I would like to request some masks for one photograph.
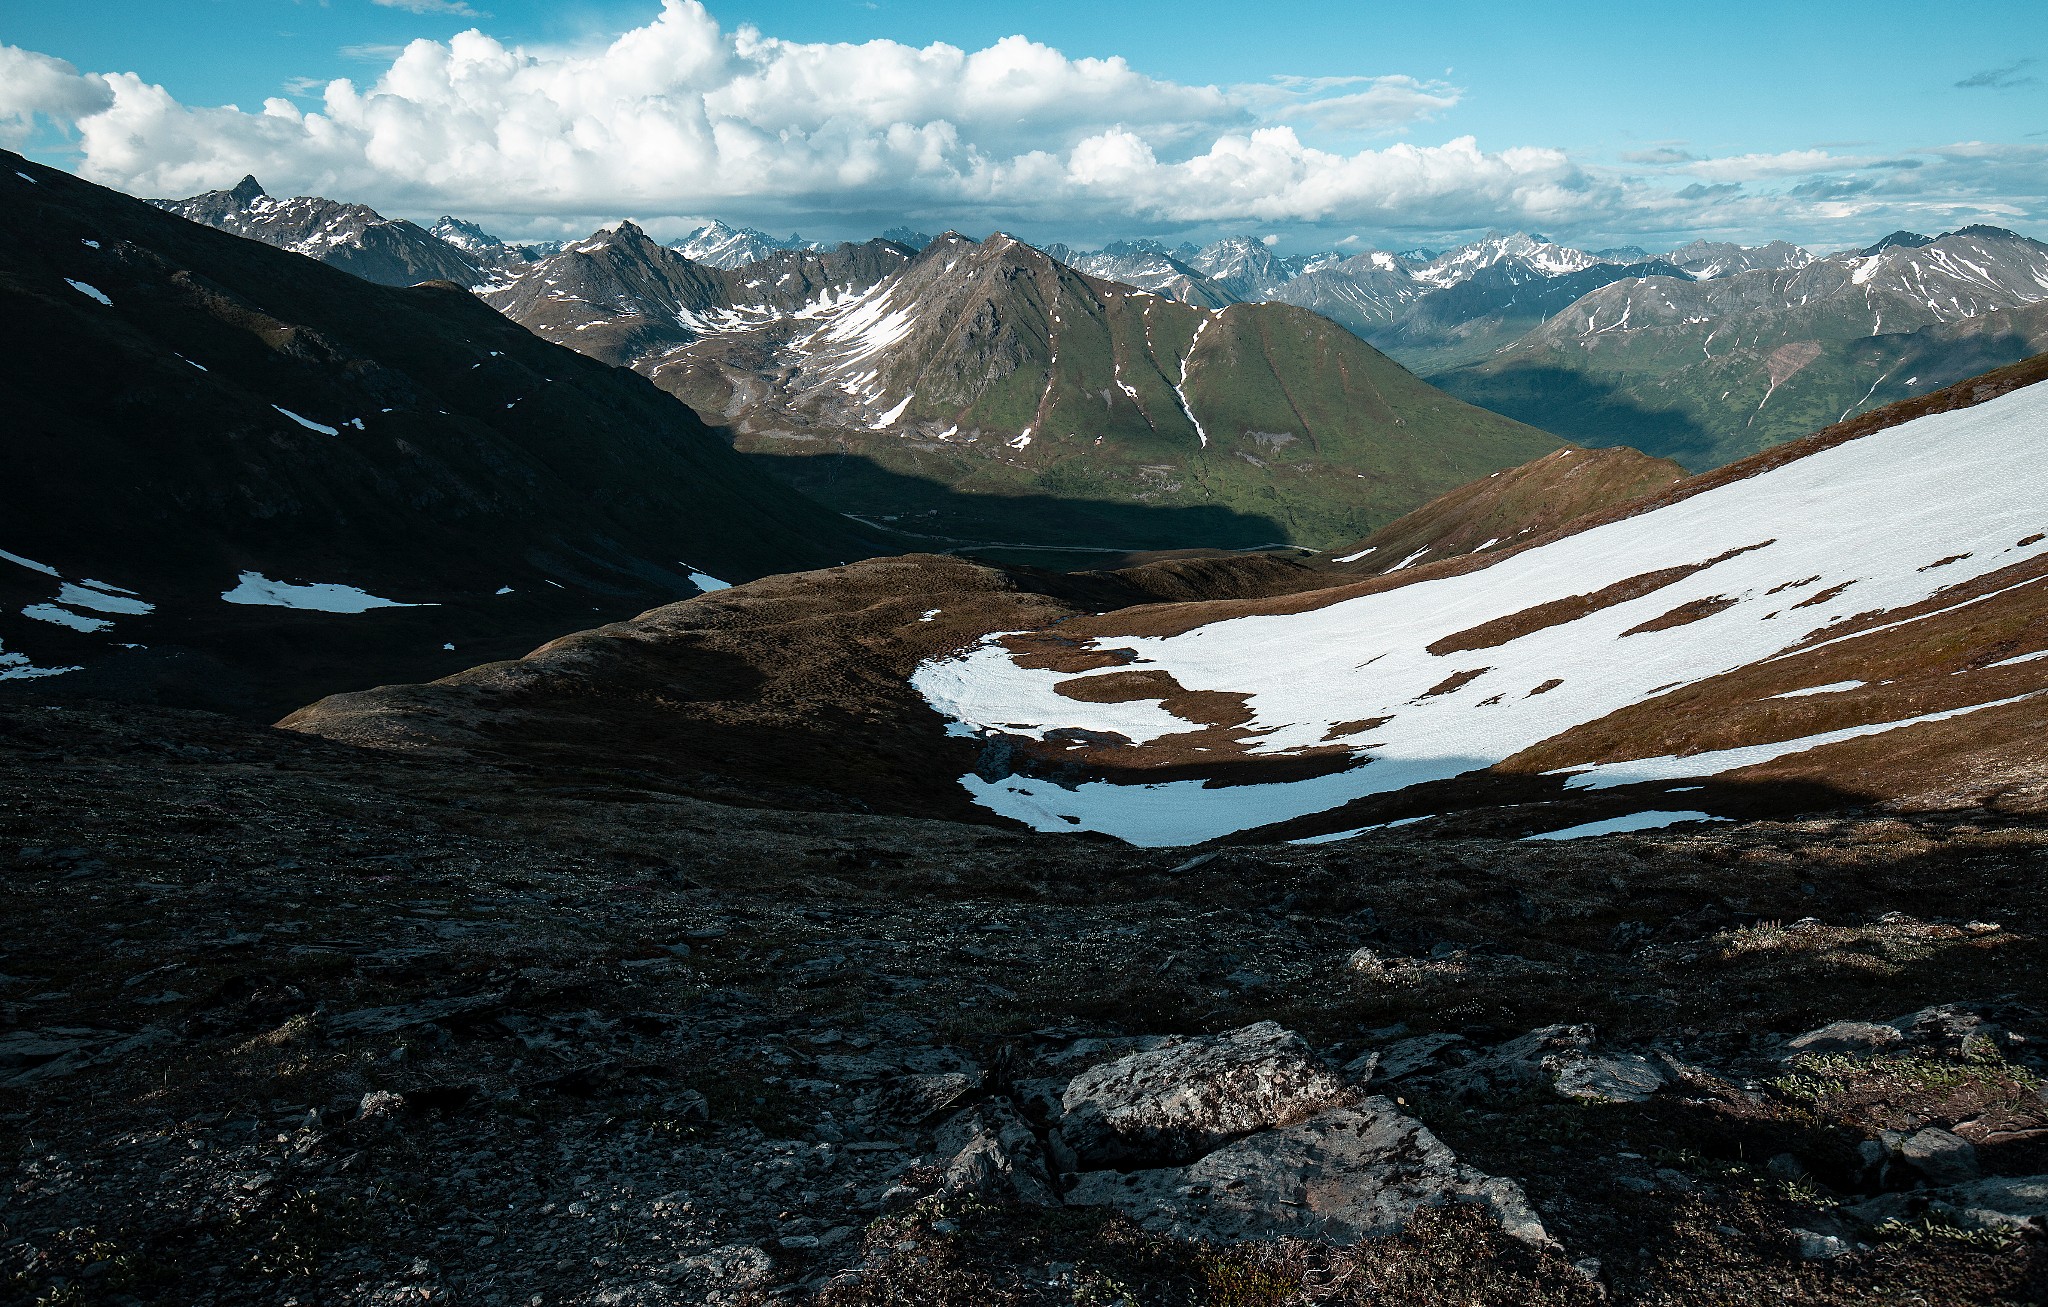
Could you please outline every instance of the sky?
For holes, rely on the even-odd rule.
[[[1892,0],[1674,3],[1318,3],[1168,0],[962,4],[952,0],[116,0],[0,0],[0,144],[138,195],[188,195],[256,174],[274,194],[319,193],[421,220],[452,212],[516,237],[572,236],[625,216],[666,238],[709,217],[822,239],[862,238],[899,224],[1090,246],[1121,237],[1268,236],[1287,250],[1440,246],[1493,228],[1536,231],[1587,246],[1667,247],[1698,237],[1845,247],[1902,227],[1929,232],[1985,221],[2048,239],[2048,7],[2037,0],[1966,0],[1939,10]]]

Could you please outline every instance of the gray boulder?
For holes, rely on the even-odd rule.
[[[1975,1147],[1969,1142],[1946,1130],[1929,1126],[1905,1136],[1897,1145],[1897,1155],[1935,1186],[1957,1185],[1977,1179],[1981,1173]]]
[[[940,1191],[950,1194],[970,1194],[1002,1201],[1017,1201],[1041,1205],[1057,1205],[1058,1200],[1036,1138],[1015,1110],[1003,1101],[990,1101],[960,1114],[938,1129],[937,1140],[941,1152],[951,1154],[942,1173]]]
[[[1597,1054],[1596,1033],[1592,1025],[1562,1024],[1543,1027],[1490,1049],[1444,1077],[1454,1092],[1481,1097],[1504,1090],[1548,1085],[1564,1096],[1594,1101],[1642,1102],[1669,1083],[1665,1072],[1649,1060],[1637,1054]]]
[[[1322,1065],[1305,1041],[1271,1021],[1209,1037],[1198,1038],[1131,1054],[1088,1069],[1070,1081],[1061,1098],[1060,1141],[1083,1169],[1155,1167],[1188,1162],[1252,1131],[1294,1124],[1342,1103],[1349,1094],[1343,1082]]]
[[[1347,1244],[1400,1229],[1418,1209],[1453,1202],[1475,1202],[1490,1209],[1508,1234],[1531,1244],[1549,1246],[1550,1238],[1517,1185],[1467,1166],[1418,1121],[1401,1113],[1387,1097],[1374,1096],[1353,1107],[1329,1110],[1304,1121],[1256,1133],[1219,1148],[1189,1165],[1120,1173],[1099,1170],[1082,1176],[1067,1195],[1068,1204],[1115,1207],[1147,1229],[1175,1236],[1225,1242],[1293,1237]]]
[[[2020,1230],[2048,1234],[2048,1174],[2026,1177],[1996,1177],[1938,1189],[1887,1194],[1842,1211],[1871,1226],[1930,1215],[1969,1230]]]

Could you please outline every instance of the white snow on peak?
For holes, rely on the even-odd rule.
[[[69,278],[64,279],[74,290],[93,299],[104,306],[112,307],[112,301],[106,294],[89,283]]]
[[[281,406],[273,404],[273,409],[304,428],[329,436],[338,436],[339,432],[337,428],[316,422]]]
[[[1660,694],[1770,658],[1794,659],[1833,640],[1825,632],[1854,616],[1909,606],[2030,556],[2017,542],[2048,529],[2048,384],[2021,389],[1974,407],[1920,417],[1630,517],[1523,550],[1461,575],[1435,577],[1297,613],[1255,615],[1211,622],[1172,636],[1098,636],[1099,646],[1131,650],[1137,661],[1074,675],[1023,667],[995,635],[965,654],[921,665],[912,683],[945,715],[991,731],[1034,738],[1068,727],[1120,735],[1138,745],[1200,729],[1151,698],[1096,704],[1057,693],[1063,682],[1137,666],[1167,672],[1182,689],[1243,695],[1251,719],[1238,730],[1246,755],[1276,757],[1335,744],[1353,750],[1354,766],[1305,781],[1208,787],[1199,779],[1144,785],[967,776],[961,782],[983,806],[1046,830],[1108,832],[1135,843],[1190,844],[1488,767],[1553,737]],[[1428,646],[1553,601],[1590,594],[1647,572],[1695,569],[1657,590],[1482,647],[1436,655]],[[1637,770],[1690,778],[1749,763],[1699,756]],[[1829,742],[1824,735],[1783,743],[1793,753]]]
[[[374,596],[356,587],[334,583],[291,583],[269,579],[259,572],[244,571],[239,574],[238,585],[220,595],[224,601],[238,605],[267,606],[346,614],[355,614],[380,608],[435,606],[400,602]]]

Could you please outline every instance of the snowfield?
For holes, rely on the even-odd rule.
[[[1170,637],[1096,637],[1089,647],[1133,650],[1136,660],[1075,675],[1020,667],[995,634],[961,656],[922,665],[912,682],[938,712],[981,731],[1043,739],[1049,731],[1081,728],[1146,745],[1199,729],[1150,698],[1097,704],[1065,697],[1060,687],[1091,676],[1160,668],[1186,690],[1244,694],[1253,718],[1235,733],[1249,756],[1276,756],[1335,743],[1351,749],[1356,766],[1306,781],[1211,788],[1199,781],[1127,786],[1099,780],[1068,787],[1032,777],[961,778],[979,804],[1043,830],[1097,830],[1145,845],[1194,843],[1493,765],[1549,738],[1661,694],[1780,654],[1852,615],[1898,609],[2048,550],[2048,384],[1962,410],[1922,417],[1644,513],[1524,551],[1467,574],[1429,579],[1296,614],[1225,619]],[[1593,786],[1711,774],[1828,743],[1840,733],[1710,755],[1617,764],[1580,783]],[[1639,595],[1544,623],[1530,610],[1673,568],[1677,578]],[[1943,715],[1859,727],[1858,734],[1901,728]]]

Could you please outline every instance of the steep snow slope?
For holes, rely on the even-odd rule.
[[[1143,845],[1194,843],[1485,769],[1605,720],[1630,715],[1636,729],[1580,750],[1570,769],[1653,757],[1598,784],[1709,776],[1820,747],[2002,707],[2031,712],[2048,674],[2040,661],[2003,664],[1989,680],[1986,659],[1928,679],[1907,699],[1859,690],[1806,696],[1778,706],[1732,748],[1660,750],[1655,704],[1739,671],[1772,665],[1774,691],[1841,684],[1831,648],[1894,649],[1899,640],[2038,599],[2048,568],[2048,386],[2032,385],[1965,409],[1930,414],[1789,459],[1758,458],[1753,468],[1688,495],[1683,485],[1660,506],[1473,567],[1452,567],[1402,586],[1384,579],[1314,608],[1284,603],[1213,621],[1203,608],[1153,610],[1152,634],[1125,619],[1063,627],[1059,639],[994,635],[959,657],[926,663],[913,678],[932,706],[974,731],[1048,754],[1078,748],[1100,776],[1234,763],[1239,782],[1263,764],[1291,758],[1316,774],[1266,783],[1221,783],[1223,771],[1144,784],[968,774],[961,781],[983,806],[1046,830],[1100,830]]]

